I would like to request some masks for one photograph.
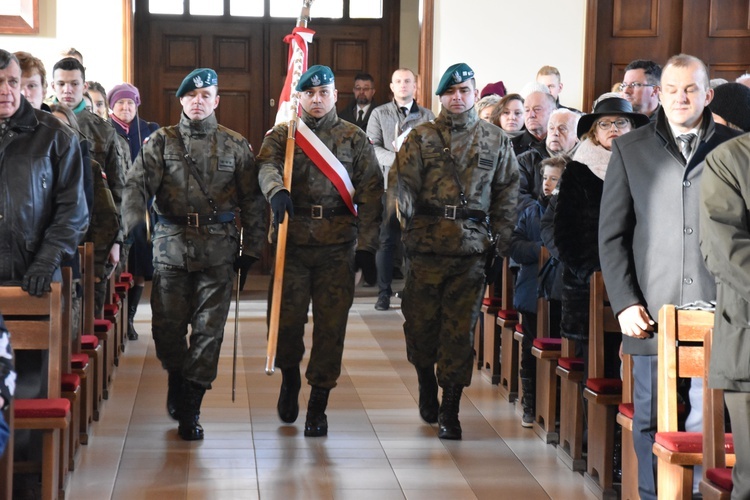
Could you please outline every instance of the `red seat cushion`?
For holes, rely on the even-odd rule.
[[[600,378],[589,378],[586,383],[586,387],[592,391],[599,394],[617,394],[622,392],[622,380],[618,379]]]
[[[533,340],[533,347],[542,350],[561,350],[561,345],[562,339],[558,338],[537,338]]]
[[[86,354],[81,353],[77,354],[71,354],[71,364],[74,369],[83,369],[89,362],[89,356]],[[94,335],[94,339],[98,342],[98,340]]]
[[[133,276],[131,273],[127,272],[122,272],[119,278],[119,282],[122,283],[128,283],[128,284],[133,280]]]
[[[516,320],[518,319],[518,315],[517,311],[513,310],[501,310],[497,312],[497,317],[505,320]]]
[[[104,319],[94,319],[94,332],[108,332],[113,326],[111,321]]]
[[[99,344],[98,338],[94,335],[81,335],[81,344],[82,348],[88,350],[97,348]]]
[[[69,392],[73,392],[80,387],[81,383],[79,375],[75,374],[61,374],[61,387],[62,391]]]
[[[709,481],[713,483],[723,489],[730,492],[733,488],[732,473],[732,468],[711,468],[706,471],[706,475]]]
[[[702,453],[703,435],[699,432],[656,432],[655,441],[670,451],[684,453]],[[725,452],[729,454],[734,454],[732,434],[725,434]]]
[[[634,413],[634,407],[633,403],[621,403],[618,408],[618,411],[624,415],[632,420]]]
[[[519,323],[517,323],[514,328],[515,330],[515,332],[521,333],[525,333],[523,329],[523,326]]]
[[[130,287],[129,283],[118,283],[116,284],[115,285],[115,289],[118,294],[122,293],[126,293],[130,288]]]
[[[485,297],[484,299],[483,297],[482,305],[489,306],[500,306],[502,302],[502,298],[498,297]]]
[[[104,313],[105,317],[112,317],[116,316],[119,312],[119,305],[117,304],[105,304],[103,308]]]
[[[70,411],[70,400],[63,398],[57,398],[55,399],[16,399],[14,403],[14,414],[16,419],[27,418],[61,418],[66,416]]]
[[[583,359],[581,358],[562,357],[558,359],[558,365],[563,368],[570,371],[583,371],[584,366]]]

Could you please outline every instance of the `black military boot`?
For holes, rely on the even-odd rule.
[[[200,410],[203,397],[207,389],[191,381],[185,380],[183,386],[183,395],[180,406],[178,434],[184,440],[189,441],[204,440],[204,432],[202,427],[199,422]]]
[[[522,427],[528,428],[532,427],[535,419],[535,380],[532,378],[521,378],[523,394],[521,400],[523,412],[521,423]]]
[[[128,292],[128,329],[127,334],[128,340],[138,340],[138,334],[134,328],[134,319],[144,287],[142,286],[132,286]]]
[[[433,366],[428,367],[416,367],[419,384],[419,410],[421,418],[426,422],[432,424],[438,422],[438,413],[439,409],[438,396],[438,386]]]
[[[322,387],[312,386],[311,391],[306,418],[304,434],[307,437],[318,437],[327,435],[328,426],[325,412],[327,405],[330,389],[320,388]]]
[[[301,380],[299,368],[300,367],[296,366],[292,368],[282,368],[282,382],[277,407],[278,414],[281,420],[286,423],[291,423],[295,422],[298,416],[299,410],[298,398],[301,385]]]
[[[178,413],[180,406],[180,401],[182,400],[183,386],[184,382],[180,372],[176,371],[168,371],[168,386],[167,403],[166,405],[169,416],[175,420],[179,420]]]
[[[442,402],[439,409],[438,419],[439,427],[439,438],[451,440],[460,440],[462,437],[462,431],[458,415],[463,386],[457,385],[452,385],[443,388],[443,393]]]

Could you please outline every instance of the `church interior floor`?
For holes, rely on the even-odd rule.
[[[515,410],[481,372],[476,370],[460,404],[463,441],[444,441],[437,438],[437,426],[424,423],[417,412],[418,387],[414,369],[406,360],[399,298],[393,300],[390,311],[375,311],[373,292],[360,287],[350,312],[341,378],[330,396],[328,411],[329,435],[323,438],[305,438],[302,431],[309,388],[304,383],[300,399],[300,416],[295,424],[285,425],[279,420],[275,410],[281,375],[267,376],[264,371],[266,351],[265,301],[261,293],[244,293],[239,307],[240,333],[237,366],[236,402],[231,399],[234,302],[226,328],[217,379],[203,401],[201,420],[206,436],[201,442],[184,442],[177,437],[176,423],[168,418],[165,408],[167,376],[157,360],[150,330],[151,310],[144,296],[135,319],[140,340],[127,343],[99,422],[94,423],[89,444],[82,447],[66,493],[68,499],[305,499],[524,499],[586,499],[595,497],[585,488],[582,474],[570,471],[557,457],[553,446],[544,444],[531,429],[522,428]],[[305,338],[309,354],[310,324]]]

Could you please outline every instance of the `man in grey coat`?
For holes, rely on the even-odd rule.
[[[709,374],[709,386],[724,390],[725,401],[731,417],[736,463],[732,470],[733,489],[731,498],[736,500],[750,498],[750,326],[750,270],[746,263],[750,248],[750,222],[747,217],[750,212],[750,172],[747,167],[750,162],[750,134],[745,134],[722,145],[707,156],[701,188],[700,221],[701,248],[707,266],[717,279],[717,307]]]
[[[714,123],[707,105],[713,96],[706,68],[702,61],[692,56],[681,54],[670,58],[662,73],[660,94],[662,106],[655,122],[614,140],[603,191],[600,216],[599,245],[601,266],[610,301],[619,321],[623,335],[622,352],[633,355],[634,395],[633,442],[638,461],[639,491],[642,500],[656,499],[656,461],[652,452],[657,420],[657,346],[655,318],[663,304],[683,304],[700,300],[709,301],[715,298],[715,281],[704,265],[698,242],[698,190],[705,157],[714,147],[737,134],[726,127]],[[694,383],[691,389],[691,413],[686,424],[687,430],[701,430],[701,384]]]
[[[380,234],[380,246],[376,255],[379,295],[374,309],[381,310],[389,310],[392,291],[391,285],[393,277],[394,257],[397,245],[401,244],[401,229],[396,214],[394,197],[388,195],[388,175],[400,145],[410,130],[418,124],[435,118],[431,111],[418,105],[414,98],[416,87],[416,77],[410,69],[400,68],[393,73],[390,88],[394,96],[394,100],[375,109],[372,113],[367,129],[367,134],[372,142],[379,162],[383,171],[386,192],[383,199],[384,211]]]

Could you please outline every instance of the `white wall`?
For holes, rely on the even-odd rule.
[[[47,71],[47,81],[51,81],[52,66],[62,57],[60,52],[73,46],[83,54],[87,80],[99,81],[107,90],[123,81],[122,0],[39,0],[40,20],[40,35],[22,35],[16,36],[0,35],[0,48],[13,52],[21,50],[29,52],[42,60]]]
[[[479,90],[488,83],[502,80],[509,92],[520,91],[525,84],[535,79],[538,69],[546,64],[559,68],[564,88],[559,97],[563,104],[581,109],[583,98],[583,61],[586,0],[435,0],[435,21],[433,55],[433,90],[446,68],[457,62],[466,62],[475,72]],[[438,99],[433,99],[433,110],[439,110]]]

